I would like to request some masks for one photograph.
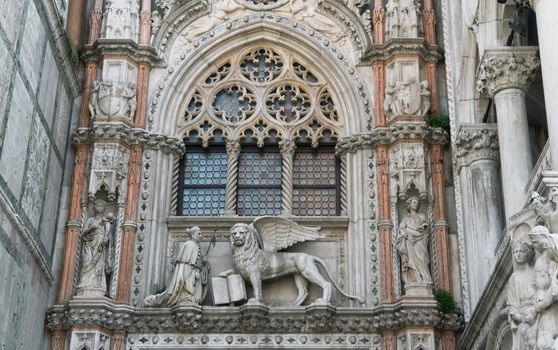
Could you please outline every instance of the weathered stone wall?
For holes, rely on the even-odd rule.
[[[62,227],[65,219],[64,200],[71,171],[69,140],[72,107],[75,97],[77,84],[72,68],[68,69],[68,54],[65,45],[65,36],[60,37],[63,20],[59,15],[64,13],[67,1],[1,0],[0,5],[0,142],[0,286],[0,346],[4,349],[37,349],[44,348],[45,333],[43,320],[50,296],[55,288],[54,256],[59,255],[55,247],[56,234]]]

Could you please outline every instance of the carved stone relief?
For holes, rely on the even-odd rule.
[[[131,39],[137,42],[139,34],[139,11],[140,7],[139,0],[106,0],[105,11],[103,17],[103,37],[109,39]]]
[[[132,122],[135,115],[137,103],[136,102],[136,88],[135,83],[131,82],[127,83],[120,83],[109,81],[97,80],[93,82],[90,94],[89,112],[94,120],[105,117],[105,118],[120,117]]]
[[[103,190],[107,192],[109,200],[114,200],[118,194],[122,195],[125,188],[124,184],[128,170],[128,165],[129,151],[125,148],[115,144],[96,144],[94,147],[90,175],[88,190],[88,196],[93,199],[98,191]]]
[[[419,81],[419,69],[418,62],[410,61],[398,61],[388,66],[386,71],[387,79],[384,102],[384,110],[387,117],[390,118],[401,115],[425,116],[430,110],[430,90],[427,80]]]
[[[276,252],[299,242],[310,241],[325,238],[319,233],[320,227],[308,227],[297,224],[289,219],[278,217],[259,217],[250,225],[239,223],[231,227],[230,238],[236,272],[251,283],[255,297],[248,300],[248,304],[257,305],[262,303],[262,281],[293,274],[298,293],[293,305],[300,306],[308,296],[308,282],[316,284],[322,288],[323,292],[322,297],[316,300],[313,305],[327,305],[331,300],[332,285],[345,297],[364,303],[362,298],[350,295],[344,292],[327,269],[325,263],[317,257],[303,253],[290,253]],[[318,264],[325,271],[330,283],[324,278],[318,269]],[[229,270],[220,274],[224,276],[231,274],[234,270]],[[257,241],[261,240],[261,248]]]
[[[551,232],[558,232],[558,187],[550,187],[547,199],[536,192],[533,192],[530,201],[531,204],[536,213],[539,217],[538,219],[542,225],[548,227]]]

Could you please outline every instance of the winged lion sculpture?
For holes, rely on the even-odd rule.
[[[320,227],[309,227],[300,225],[293,221],[285,218],[264,216],[256,218],[251,224],[237,223],[230,229],[230,237],[235,266],[238,273],[246,280],[250,281],[253,288],[254,296],[247,303],[261,303],[262,297],[262,281],[269,280],[292,274],[298,291],[298,295],[293,305],[301,305],[308,296],[308,282],[314,283],[323,289],[323,296],[316,300],[315,304],[328,304],[331,298],[332,284],[345,297],[364,303],[363,299],[357,296],[350,295],[343,291],[335,281],[320,258],[304,253],[277,252],[299,242],[311,241],[324,237],[319,233]],[[318,269],[319,264],[331,282],[329,282],[323,277]],[[233,273],[233,270],[222,272],[221,277]]]

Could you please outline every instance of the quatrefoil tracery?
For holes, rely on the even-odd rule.
[[[330,86],[305,63],[280,49],[259,46],[241,52],[211,66],[212,70],[207,74],[193,87],[185,100],[178,124],[188,136],[192,129],[204,145],[211,139],[213,130],[219,131],[218,137],[249,140],[256,142],[260,147],[269,142],[275,142],[279,139],[304,140],[317,148],[318,142],[338,138],[342,125],[342,119],[337,108],[337,99]],[[211,124],[211,128],[200,128],[201,123]]]

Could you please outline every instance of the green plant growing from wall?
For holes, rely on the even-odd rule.
[[[441,289],[437,289],[433,291],[433,293],[434,297],[438,303],[442,312],[446,314],[453,312],[456,308],[456,304],[454,299],[452,295],[447,291]]]

